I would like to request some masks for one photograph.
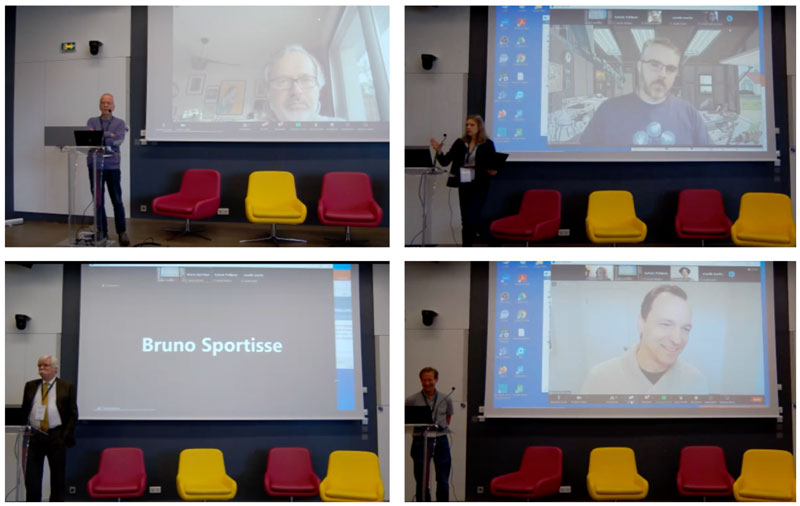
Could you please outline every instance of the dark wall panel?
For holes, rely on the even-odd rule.
[[[143,448],[149,485],[161,485],[161,495],[144,494],[146,499],[179,500],[175,484],[180,450],[188,448],[219,448],[224,454],[227,473],[238,483],[237,500],[269,500],[264,491],[263,482],[267,454],[270,448],[281,446],[302,446],[310,449],[315,473],[322,479],[326,475],[328,454],[336,450],[355,450],[377,452],[376,378],[373,313],[372,266],[361,265],[359,275],[363,383],[369,387],[363,399],[369,422],[364,426],[360,420],[352,421],[79,421],[76,431],[77,445],[68,451],[67,486],[77,486],[77,494],[67,494],[68,500],[90,500],[86,488],[87,482],[97,471],[100,453],[106,447],[133,446]],[[80,307],[80,264],[64,264],[64,297],[60,376],[77,384]],[[292,378],[269,378],[263,388],[281,388]],[[17,409],[5,409],[8,424],[25,417]],[[114,363],[125,357],[108,357],[108,381],[114,381]],[[125,322],[108,322],[109,331]],[[309,374],[306,370],[297,374]]]
[[[146,91],[147,87],[147,7],[132,7],[130,107],[129,121],[131,149],[131,186],[130,191],[131,217],[155,217],[150,211],[151,200],[160,195],[177,191],[183,172],[190,168],[208,168],[220,171],[222,178],[222,191],[221,206],[230,208],[230,215],[212,218],[217,221],[247,221],[243,210],[249,172],[260,170],[283,170],[292,172],[295,177],[298,196],[308,207],[307,224],[319,224],[316,209],[320,193],[322,176],[329,171],[356,171],[368,173],[372,180],[375,199],[385,212],[381,226],[389,225],[389,142],[367,143],[274,143],[165,142],[140,145],[136,143],[140,131],[145,128]],[[147,205],[148,213],[139,212],[140,205]]]
[[[5,162],[6,166],[5,177],[5,207],[6,219],[15,217],[13,212],[14,206],[13,166],[14,154],[14,97],[15,53],[16,15],[16,6],[5,6],[5,74],[6,78],[5,97]]]
[[[632,448],[636,454],[638,472],[650,483],[649,500],[680,501],[675,482],[681,447],[688,445],[718,445],[724,449],[729,473],[736,478],[740,474],[742,453],[749,448],[771,448],[792,451],[792,401],[790,367],[790,338],[788,330],[787,267],[785,263],[774,264],[774,282],[778,382],[783,385],[778,398],[784,414],[781,424],[774,419],[536,419],[490,419],[479,423],[479,406],[483,403],[487,345],[488,291],[488,263],[473,263],[471,270],[468,397],[471,401],[468,410],[467,440],[466,501],[498,500],[489,493],[489,485],[493,477],[518,469],[525,447],[533,445],[558,446],[563,450],[563,484],[572,486],[572,493],[558,495],[554,500],[575,501],[590,500],[586,486],[589,458],[592,448],[604,446],[624,446]],[[479,486],[484,487],[484,494],[476,493]]]

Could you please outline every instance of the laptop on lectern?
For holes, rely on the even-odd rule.
[[[89,130],[74,130],[75,144],[77,146],[84,146],[99,147],[103,145],[104,132],[100,130],[93,131]]]
[[[433,423],[431,409],[427,406],[405,406],[405,423],[411,425],[432,425]]]

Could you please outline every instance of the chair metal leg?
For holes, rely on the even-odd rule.
[[[281,241],[286,242],[307,243],[307,240],[292,238],[281,237],[277,235],[277,231],[276,224],[272,223],[271,233],[269,236],[260,238],[243,240],[238,241],[241,243],[255,242],[266,241],[272,241],[277,246]]]
[[[190,226],[190,219],[185,219],[185,225],[183,229],[165,229],[165,231],[173,233],[173,235],[166,240],[170,241],[176,239],[176,238],[191,235],[200,237],[211,242],[211,238],[206,236],[201,233],[204,230],[192,230]]]
[[[366,240],[353,240],[351,236],[351,226],[346,226],[345,239],[336,238],[332,238],[326,237],[325,240],[339,246],[354,246],[366,244],[370,241]]]

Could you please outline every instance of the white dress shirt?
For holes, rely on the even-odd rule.
[[[53,378],[50,382],[46,383],[42,381],[37,389],[33,402],[32,408],[29,414],[29,424],[37,429],[40,425],[39,421],[34,418],[35,411],[37,406],[41,405],[42,401],[42,384],[46,391],[49,387],[47,403],[48,423],[50,429],[57,427],[61,425],[61,420],[56,403],[56,399],[57,387],[56,378]]]

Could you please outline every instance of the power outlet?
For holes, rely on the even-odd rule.
[[[484,492],[484,487],[482,486],[478,486],[477,489],[477,493],[479,494],[483,494]]]
[[[69,493],[72,494],[76,494],[77,492],[77,487],[75,486],[70,486],[69,489]]]
[[[560,493],[566,494],[571,493],[571,486],[560,486],[559,490],[559,494]]]
[[[147,205],[140,205],[140,212],[147,212]]]
[[[558,232],[558,236],[570,236],[570,229],[559,229]]]
[[[229,215],[229,208],[218,208],[217,214],[220,215]]]
[[[160,494],[161,492],[161,486],[150,486],[149,489],[149,493],[154,494]]]

